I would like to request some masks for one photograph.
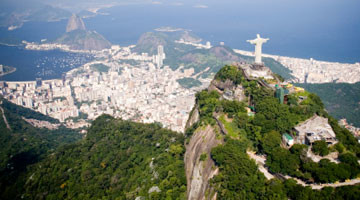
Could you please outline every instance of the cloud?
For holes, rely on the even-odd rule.
[[[176,3],[171,4],[174,6],[183,6],[184,4],[180,2],[176,2]]]
[[[151,4],[158,5],[162,4],[162,2],[156,1],[152,1]]]
[[[203,8],[204,9],[209,7],[207,5],[203,5],[199,4],[199,5],[192,6],[195,8]]]

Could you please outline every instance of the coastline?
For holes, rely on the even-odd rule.
[[[275,60],[291,71],[291,75],[295,78],[290,81],[297,83],[328,83],[332,82],[339,83],[348,83],[352,84],[360,81],[360,63],[345,63],[324,61],[320,61],[310,58],[310,59],[290,57],[278,55],[262,54],[263,57],[271,58]],[[105,49],[101,51],[87,50],[73,50],[67,45],[52,43],[39,44],[32,42],[23,41],[22,44],[25,45],[24,49],[29,50],[45,51],[54,50],[59,50],[65,52],[76,53],[95,54],[93,55],[104,53],[110,49]],[[187,42],[181,41],[174,41],[176,42],[194,46],[200,49],[208,49],[213,47],[209,44],[204,45],[200,43]],[[237,53],[248,56],[254,56],[253,52],[237,49],[233,49],[235,53]]]
[[[1,47],[2,46],[15,47],[24,46],[21,44],[12,44],[4,43],[0,42]]]
[[[10,74],[16,72],[17,69],[15,67],[11,67],[12,69],[10,71],[3,73],[0,74],[0,77]]]

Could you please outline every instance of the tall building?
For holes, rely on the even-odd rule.
[[[163,61],[166,57],[164,50],[164,47],[161,45],[159,45],[158,48],[158,54],[159,55],[155,56],[156,63],[158,68],[162,67],[163,63]]]
[[[4,69],[3,65],[0,65],[0,74],[2,74],[4,70],[3,67]]]

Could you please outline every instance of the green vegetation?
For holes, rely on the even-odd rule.
[[[196,99],[197,103],[199,106],[199,110],[200,118],[202,119],[201,121],[206,124],[208,123],[214,125],[215,123],[215,121],[213,117],[213,113],[215,110],[215,109],[219,107],[220,103],[219,99],[220,95],[215,91],[207,92],[209,91],[204,90],[196,94]]]
[[[295,84],[304,88],[309,91],[317,94],[321,99],[323,101],[327,111],[333,116],[337,119],[346,118],[348,122],[353,124],[357,127],[360,127],[360,103],[359,105],[360,99],[360,82],[354,84],[340,83],[335,83],[313,84]]]
[[[226,65],[225,67],[221,68],[217,74],[215,75],[215,79],[218,80],[225,81],[228,79],[232,81],[233,83],[237,85],[243,82],[244,82],[244,78],[241,72],[234,66]]]
[[[174,42],[179,40],[184,37],[184,35],[188,34],[187,38],[191,37],[194,41],[200,38],[189,33],[185,33],[181,31],[168,33],[161,32],[149,32],[142,35],[134,49],[135,52],[142,53],[144,52],[153,55],[157,54],[157,49],[158,45],[162,45],[166,54],[166,58],[164,61],[164,65],[168,65],[174,70],[178,69],[180,66],[184,66],[184,69],[194,68],[195,73],[203,72],[199,77],[206,78],[218,72],[224,65],[228,65],[235,62],[241,62],[245,61],[250,63],[254,63],[254,58],[236,53],[231,48],[224,46],[216,46],[209,49],[196,49],[194,46],[182,44]],[[271,58],[264,58],[263,61],[273,72],[278,74],[287,79],[292,78],[291,71],[278,62]],[[208,68],[208,69],[205,73],[204,71]]]
[[[218,195],[219,199],[265,199],[266,192],[265,185],[265,178],[263,174],[259,171],[255,162],[249,158],[246,152],[246,145],[242,143],[235,140],[229,139],[228,140],[225,145],[221,145],[212,149],[211,155],[214,160],[216,164],[220,166],[220,174],[214,177],[211,182],[213,186],[218,191]],[[286,196],[283,194],[279,194],[279,199],[285,199]]]
[[[227,138],[226,143],[213,149],[211,153],[213,159],[220,168],[220,173],[211,180],[211,185],[214,187],[219,199],[272,199],[276,200],[281,199],[308,200],[306,199],[334,199],[357,199],[360,192],[360,185],[332,188],[326,187],[321,190],[313,190],[309,187],[304,187],[295,183],[297,182],[291,179],[283,181],[283,182],[277,179],[266,180],[263,174],[259,171],[255,162],[249,158],[246,152],[247,145],[239,141]],[[353,158],[349,159],[354,162]]]
[[[207,155],[208,154],[204,153],[200,155],[200,159],[199,160],[201,161],[205,161],[207,159]]]
[[[15,196],[20,194],[19,191],[26,180],[25,176],[27,172],[27,167],[43,159],[60,146],[64,144],[72,143],[80,139],[81,135],[75,131],[62,126],[56,130],[50,130],[43,128],[36,128],[31,125],[22,119],[22,117],[53,122],[59,122],[56,120],[33,111],[13,104],[4,99],[2,99],[3,104],[1,106],[4,110],[5,116],[11,128],[10,131],[7,127],[0,111],[0,144],[1,148],[0,153],[0,199],[14,199]]]
[[[106,65],[102,64],[94,64],[90,66],[93,70],[103,73],[107,73],[109,71],[110,67]]]
[[[224,115],[221,115],[219,118],[219,119],[223,125],[224,125],[226,130],[227,130],[228,134],[231,138],[236,138],[237,140],[240,136],[240,130],[236,124],[237,123],[229,122],[226,120]]]
[[[215,91],[210,92],[205,90],[197,93],[196,100],[200,113],[200,124],[209,124],[215,126],[214,116],[218,116],[228,133],[225,139],[225,144],[212,149],[211,156],[220,169],[220,173],[212,179],[211,183],[220,199],[329,199],[353,197],[360,192],[359,186],[353,186],[337,188],[325,188],[319,191],[312,190],[308,187],[302,187],[292,180],[281,181],[276,179],[268,181],[258,170],[257,165],[246,154],[247,149],[252,149],[267,156],[266,165],[270,172],[293,176],[310,183],[330,183],[355,178],[360,174],[360,167],[357,161],[359,154],[359,145],[354,137],[347,130],[340,127],[335,120],[326,113],[319,97],[312,93],[306,92],[290,95],[286,104],[280,104],[274,96],[274,91],[260,86],[256,81],[248,81],[243,78],[242,72],[233,66],[225,66],[214,77],[219,81],[231,80],[235,84],[241,84],[245,89],[245,93],[250,99],[250,104],[256,112],[255,117],[249,117],[244,111],[245,103],[220,100],[220,95]],[[340,163],[336,164],[324,159],[317,163],[307,158],[306,153],[309,146],[296,144],[289,149],[281,148],[281,134],[285,133],[294,134],[293,127],[313,116],[315,114],[328,118],[340,142],[332,150],[340,149]],[[320,142],[319,146],[315,144],[315,152],[325,156],[330,150]],[[305,96],[305,100],[299,102],[299,96]],[[191,130],[187,130],[187,135],[191,135]],[[226,120],[225,116],[231,118]]]
[[[48,199],[134,199],[139,196],[149,199],[184,199],[186,195],[186,182],[183,157],[184,151],[184,137],[177,133],[162,128],[155,124],[143,124],[115,119],[107,115],[102,115],[94,121],[88,131],[87,137],[82,141],[76,144],[65,146],[52,155],[32,167],[27,176],[27,182],[24,186],[25,194],[25,199],[37,199],[41,198]],[[149,193],[150,188],[158,186],[158,192]]]
[[[321,140],[319,141],[315,141],[313,145],[312,146],[312,151],[316,154],[320,155],[321,156],[325,156],[329,154],[329,150],[327,146],[327,143],[325,141]]]
[[[193,78],[181,78],[183,79],[178,79],[177,82],[183,87],[189,89],[189,88],[201,86],[203,84],[200,81]]]
[[[12,103],[1,97],[0,96],[0,101],[2,101],[3,102],[1,106],[10,113],[27,118],[29,118],[43,121],[47,121],[51,123],[59,123],[59,120],[58,120],[42,114],[38,112],[34,112],[34,111],[28,108],[22,107]]]

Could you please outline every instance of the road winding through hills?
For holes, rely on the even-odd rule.
[[[291,177],[287,175],[282,177],[289,179],[293,179],[299,184],[303,186],[309,186],[313,189],[319,190],[325,187],[338,187],[352,185],[358,184],[360,183],[360,179],[359,178],[350,180],[343,182],[339,183],[319,184],[308,184],[301,180],[297,178]],[[263,173],[267,179],[271,179],[274,178],[274,175],[269,172],[268,170],[265,166],[266,159],[264,156],[256,155],[255,152],[253,152],[247,151],[247,153],[250,157],[250,158],[254,159],[259,167],[259,170]]]

